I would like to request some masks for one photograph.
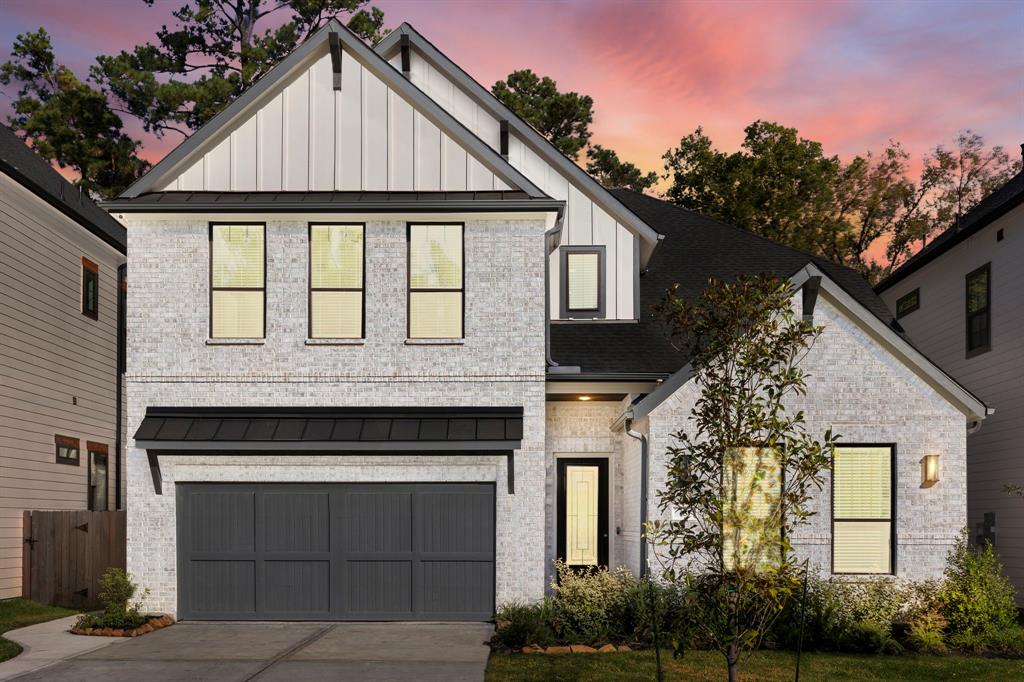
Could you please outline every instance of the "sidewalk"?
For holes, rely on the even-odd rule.
[[[0,664],[0,680],[7,680],[23,674],[41,669],[75,656],[111,645],[128,641],[129,638],[123,638],[74,635],[68,632],[79,616],[68,617],[9,631],[3,636],[23,646],[24,651],[16,657]]]

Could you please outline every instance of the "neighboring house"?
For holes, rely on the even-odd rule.
[[[913,343],[994,408],[984,427],[971,432],[968,439],[968,526],[975,541],[991,540],[1006,564],[1005,571],[1020,592],[1024,589],[1024,501],[1003,491],[1007,484],[1024,484],[1024,464],[1019,443],[1024,435],[1024,171],[991,194],[875,288],[889,306]]]
[[[0,598],[22,596],[23,511],[28,510],[112,510],[122,508],[123,492],[119,407],[121,399],[119,342],[126,245],[125,229],[33,152],[8,127],[0,126],[0,315]]]
[[[793,279],[794,303],[826,328],[806,363],[813,376],[803,406],[815,433],[832,427],[843,436],[834,514],[830,486],[816,499],[820,515],[793,540],[820,572],[935,577],[966,518],[965,425],[984,418],[985,406],[934,366],[893,330],[884,305],[857,274],[640,194],[605,190],[405,24],[372,50],[333,20],[107,207],[128,226],[131,267],[128,368],[129,569],[148,592],[146,607],[196,619],[487,619],[502,601],[540,599],[548,588],[556,556],[575,566],[625,565],[639,572],[654,559],[641,538],[642,519],[657,517],[666,448],[695,398],[684,356],[673,350],[649,310],[672,282],[695,295],[709,278],[770,271]],[[930,454],[942,461],[941,480],[922,483],[920,461]]]

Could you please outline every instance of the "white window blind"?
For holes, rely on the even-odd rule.
[[[260,338],[264,337],[265,257],[265,228],[261,225],[213,225],[211,229],[211,337],[216,338]]]
[[[462,338],[463,332],[464,274],[463,225],[438,225],[412,224],[409,229],[409,338]]]
[[[364,229],[362,225],[326,225],[316,224],[310,226],[310,337],[315,338],[361,338],[363,334],[364,242]]]
[[[777,512],[781,490],[782,474],[776,451],[768,448],[741,447],[729,449],[726,453],[723,469],[724,498],[726,502],[725,511],[723,562],[727,570],[778,562],[781,555],[781,528]]]
[[[882,574],[892,573],[892,449],[888,446],[854,446],[844,445],[835,447],[833,466],[833,573]]]
[[[599,254],[595,252],[588,253],[568,253],[566,257],[567,261],[567,285],[568,309],[574,311],[595,310],[599,309],[599,285],[600,267]]]

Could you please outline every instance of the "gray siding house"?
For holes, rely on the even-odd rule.
[[[22,596],[23,511],[28,510],[120,510],[124,497],[118,409],[121,398],[119,359],[119,321],[126,248],[125,228],[83,195],[21,141],[10,129],[0,125],[0,314],[0,598]]]
[[[1024,254],[1024,173],[1019,174],[994,192],[879,285],[876,291],[895,313],[910,340],[995,409],[982,428],[972,429],[968,438],[968,525],[978,543],[987,539],[995,544],[1018,591],[1024,590],[1024,500],[1005,494],[1006,484],[1024,484],[1024,465],[1019,444],[1024,433]]]
[[[794,282],[794,302],[827,328],[809,359],[812,389],[802,402],[812,429],[833,428],[845,438],[835,469],[842,505],[822,491],[814,523],[793,540],[821,573],[935,577],[966,518],[966,428],[984,418],[987,407],[918,352],[894,329],[887,308],[858,274],[640,194],[602,188],[407,24],[371,49],[333,20],[105,209],[128,226],[131,280],[128,324],[128,567],[148,593],[147,607],[194,619],[488,619],[501,602],[542,598],[558,557],[573,566],[624,565],[639,573],[656,564],[640,529],[656,516],[670,433],[683,426],[695,397],[686,358],[672,348],[649,309],[672,283],[697,294],[709,278],[771,271]],[[942,464],[939,480],[922,481],[920,461],[934,454]]]

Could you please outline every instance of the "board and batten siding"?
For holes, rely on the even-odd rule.
[[[637,237],[591,200],[560,171],[536,154],[513,130],[509,133],[508,162],[549,196],[566,202],[562,240],[563,245],[604,245],[606,254],[605,285],[607,318],[625,320],[636,319],[635,294],[638,283]],[[443,74],[412,50],[410,54],[410,80],[461,123],[495,150],[500,152],[500,122]],[[557,252],[550,256],[550,314],[555,320],[560,316],[560,272],[561,260]],[[401,70],[400,52],[389,61],[395,69]],[[472,173],[480,164],[471,159],[469,167]],[[505,189],[500,180],[495,179],[495,189]]]
[[[224,131],[205,154],[161,189],[165,191],[453,191],[508,189],[494,174],[361,64],[347,49],[342,52],[342,90],[334,91],[331,55],[321,49],[307,66],[299,69],[283,86],[268,94],[255,111],[232,129]]]
[[[6,175],[0,172],[0,291],[5,292],[0,304],[0,599],[22,595],[22,515],[24,510],[75,510],[87,508],[87,440],[108,445],[108,500],[112,509],[115,503],[115,417],[117,366],[117,268],[125,262],[124,256]],[[99,264],[99,320],[94,320],[81,313],[82,257]],[[55,434],[81,439],[80,463],[76,466],[55,463]]]
[[[920,308],[898,319],[913,343],[941,367],[995,410],[967,440],[968,526],[973,538],[986,513],[995,512],[996,549],[1006,564],[1005,570],[1020,594],[1024,594],[1024,501],[1003,492],[1004,484],[1024,484],[1024,458],[1021,451],[1024,440],[1024,296],[1024,205],[1011,211],[880,294],[894,313],[899,297],[920,288]],[[991,351],[966,358],[966,274],[991,262]],[[1003,230],[1004,240],[997,241],[997,231]]]

